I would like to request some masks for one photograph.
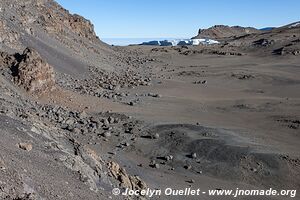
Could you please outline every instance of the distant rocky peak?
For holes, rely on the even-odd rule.
[[[192,39],[196,39],[205,38],[212,39],[221,39],[240,36],[253,33],[257,33],[261,31],[251,27],[232,26],[222,25],[215,25],[207,29],[199,29],[198,34],[197,36]]]

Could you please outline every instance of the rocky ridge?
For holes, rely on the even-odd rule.
[[[193,38],[196,39],[206,38],[213,39],[224,39],[233,37],[237,37],[254,33],[259,33],[260,31],[254,28],[250,27],[232,26],[218,25],[216,25],[207,29],[199,29],[198,35]]]

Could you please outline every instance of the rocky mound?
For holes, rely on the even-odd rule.
[[[192,39],[206,38],[213,39],[221,39],[233,37],[236,37],[253,33],[259,33],[260,31],[254,28],[250,27],[232,26],[218,25],[216,25],[207,29],[199,29],[198,35]]]
[[[12,67],[13,71],[13,75],[18,85],[22,87],[31,93],[42,93],[53,90],[55,85],[54,72],[53,68],[46,62],[42,59],[38,52],[30,48],[26,48],[22,55],[16,55],[17,63]]]

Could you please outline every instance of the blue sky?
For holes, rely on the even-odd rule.
[[[206,28],[218,24],[232,25],[251,26],[259,28],[273,26],[280,26],[300,20],[300,0],[250,0],[246,1],[236,0],[139,0],[77,0],[73,1],[69,0],[56,0],[72,13],[77,13],[91,20],[95,26],[95,29],[99,38],[189,38],[197,34],[199,28]]]

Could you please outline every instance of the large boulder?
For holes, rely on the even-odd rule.
[[[13,67],[13,75],[15,76],[15,80],[18,85],[23,87],[27,92],[39,94],[51,91],[55,88],[55,77],[53,67],[48,64],[47,62],[42,59],[38,52],[30,48],[26,48],[22,55],[16,55],[17,62]]]

